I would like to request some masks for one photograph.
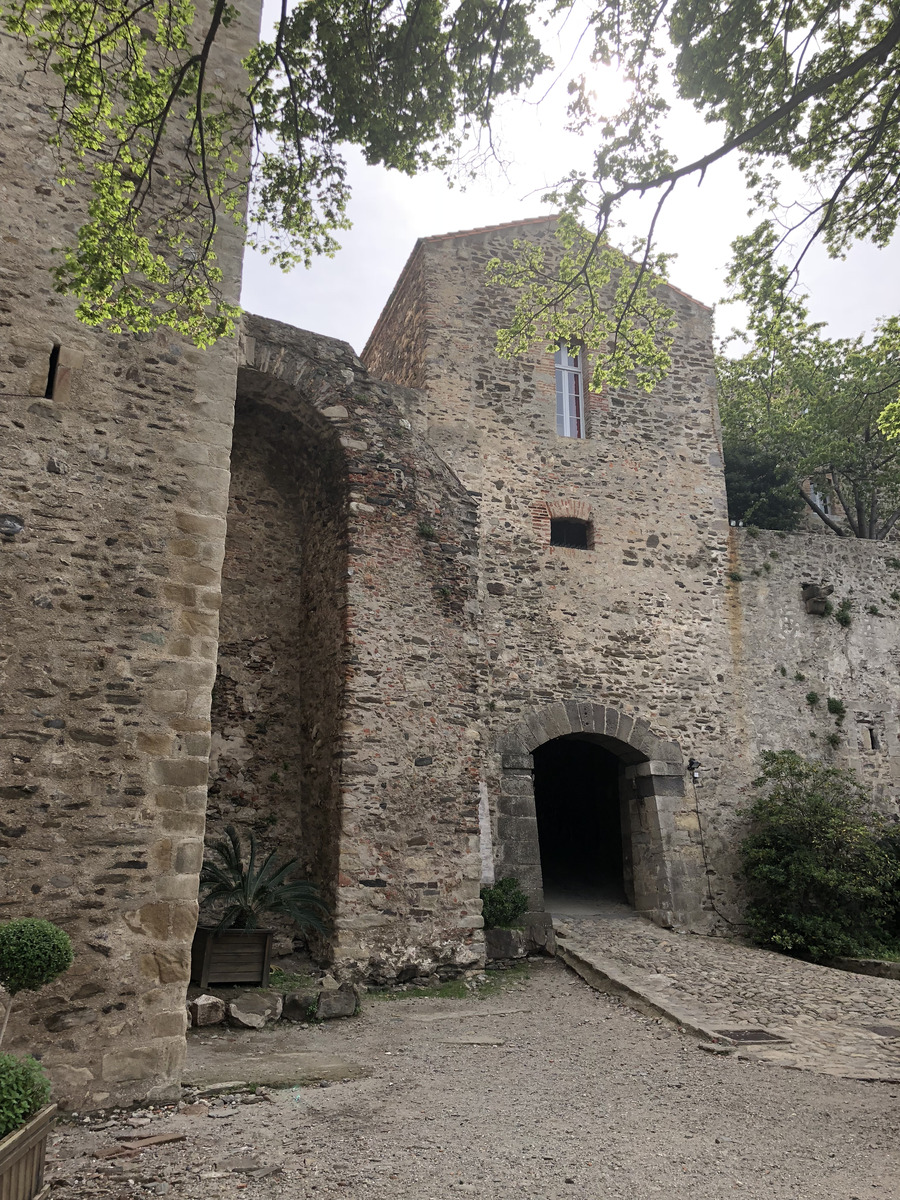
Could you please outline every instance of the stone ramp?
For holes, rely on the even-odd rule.
[[[852,1079],[900,1082],[900,983],[802,962],[731,939],[709,937],[663,930],[626,909],[612,905],[600,915],[555,918],[559,956],[594,987],[620,996],[631,1006],[650,1015],[664,1016],[706,1041],[723,1040],[726,1033],[742,1055],[784,1066]]]

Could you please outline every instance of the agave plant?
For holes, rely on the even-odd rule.
[[[200,875],[201,903],[206,909],[225,905],[217,927],[217,932],[232,928],[258,928],[263,914],[280,914],[292,918],[299,927],[326,933],[329,913],[316,885],[308,881],[289,878],[299,863],[294,858],[278,866],[275,851],[270,852],[261,862],[257,862],[258,853],[254,834],[250,832],[250,847],[246,865],[239,835],[234,827],[230,825],[225,828],[226,838],[213,844],[210,849],[217,859],[205,859]]]

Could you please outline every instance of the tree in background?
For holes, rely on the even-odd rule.
[[[768,464],[775,486],[762,486],[742,519],[765,525],[764,513],[781,519],[784,503],[791,493],[836,534],[876,540],[888,537],[900,518],[900,440],[888,439],[878,422],[884,408],[900,391],[900,350],[893,322],[879,328],[871,339],[827,339],[820,334],[821,326],[809,323],[804,299],[786,295],[787,268],[776,266],[764,243],[758,246],[747,239],[737,247],[739,256],[733,277],[743,279],[743,294],[750,304],[749,352],[738,358],[719,357],[717,364],[730,509],[747,490],[743,463]],[[757,471],[755,483],[765,485],[764,475]],[[734,490],[736,480],[743,486],[743,493]]]
[[[35,64],[60,76],[61,88],[55,107],[60,180],[68,185],[83,178],[91,193],[89,216],[55,270],[58,289],[78,296],[81,321],[139,331],[167,325],[205,346],[232,329],[238,310],[223,297],[215,250],[221,220],[242,221],[249,190],[248,241],[284,268],[336,250],[335,232],[347,226],[348,183],[341,145],[361,146],[367,160],[410,173],[427,166],[445,167],[452,161],[469,129],[488,124],[497,97],[525,87],[548,62],[530,28],[534,0],[435,0],[407,5],[366,0],[282,0],[275,35],[255,48],[246,60],[247,84],[243,93],[218,77],[223,33],[240,11],[226,0],[196,6],[189,0],[0,0],[0,29],[24,39]]]
[[[737,433],[723,438],[725,474],[729,519],[737,523],[753,525],[766,529],[789,531],[797,529],[804,506],[803,496],[798,495],[792,472],[781,462],[775,452],[757,447],[752,441]]]
[[[896,230],[900,205],[900,13],[896,4],[869,0],[851,7],[818,0],[793,5],[767,0],[750,4],[702,3],[697,0],[611,0],[588,7],[586,35],[592,39],[594,61],[614,65],[634,85],[626,106],[616,114],[606,112],[585,78],[571,82],[570,126],[599,140],[591,173],[573,173],[553,190],[549,197],[592,232],[573,267],[553,285],[542,281],[540,265],[518,281],[523,290],[514,330],[533,328],[538,313],[536,337],[556,333],[573,289],[580,285],[593,309],[587,320],[578,306],[564,332],[573,341],[608,302],[591,280],[594,259],[607,255],[617,219],[629,197],[656,197],[655,209],[643,237],[631,249],[639,267],[626,312],[635,312],[642,290],[650,293],[661,268],[653,249],[654,227],[665,201],[685,179],[698,184],[722,159],[736,160],[750,187],[759,224],[743,242],[773,255],[790,252],[792,268],[779,283],[786,290],[810,243],[821,237],[832,256],[840,256],[858,239],[886,246]],[[665,124],[673,95],[692,103],[716,132],[709,150],[693,161],[680,164],[667,143]],[[608,382],[622,341],[627,350],[629,329],[623,317],[617,316],[606,355],[599,357],[593,385]],[[545,292],[535,310],[533,288],[544,282]],[[737,266],[745,256],[738,246]]]
[[[586,78],[569,81],[571,128],[598,139],[592,172],[573,172],[548,194],[566,213],[563,272],[554,278],[537,254],[507,281],[522,289],[522,304],[502,346],[507,352],[535,340],[578,340],[611,309],[607,285],[614,282],[613,317],[596,358],[595,387],[633,370],[650,387],[667,367],[668,317],[654,302],[653,289],[666,265],[652,248],[656,216],[633,250],[636,268],[611,247],[621,203],[631,196],[657,196],[656,213],[682,179],[698,181],[723,158],[738,158],[764,220],[749,241],[778,250],[773,214],[808,242],[820,235],[834,255],[862,237],[885,246],[896,229],[900,191],[900,10],[891,4],[868,0],[849,9],[824,0],[795,4],[702,4],[697,0],[615,0],[573,8],[559,0],[529,0],[437,0],[379,5],[366,0],[283,0],[275,35],[249,55],[246,96],[223,89],[211,67],[217,42],[238,11],[225,0],[197,9],[187,0],[0,0],[0,28],[26,39],[36,61],[60,75],[63,96],[57,107],[61,177],[69,181],[83,173],[93,193],[89,218],[57,269],[57,285],[79,297],[82,320],[140,330],[164,323],[205,344],[231,328],[237,312],[220,295],[214,233],[222,216],[239,218],[250,187],[250,241],[285,267],[335,249],[334,233],[346,225],[347,186],[341,144],[361,145],[367,159],[405,171],[448,165],[467,131],[490,120],[497,97],[526,87],[548,63],[531,29],[538,15],[582,22],[596,62],[614,64],[632,88],[621,113],[602,112]],[[681,165],[665,143],[671,92],[692,103],[718,132],[708,153]],[[809,202],[783,202],[783,167],[801,173]],[[246,140],[252,147],[250,172],[243,169]]]

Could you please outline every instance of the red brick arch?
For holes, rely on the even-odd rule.
[[[551,521],[558,518],[578,520],[587,523],[589,529],[588,542],[589,548],[593,548],[596,530],[593,508],[587,501],[580,499],[556,499],[552,500],[542,499],[531,504],[531,510],[533,527],[540,541],[549,544],[551,535]]]

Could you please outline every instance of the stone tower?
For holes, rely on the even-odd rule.
[[[479,500],[479,593],[486,658],[481,683],[489,751],[483,785],[493,801],[495,872],[524,880],[536,906],[543,906],[540,845],[559,836],[558,821],[575,828],[585,815],[553,793],[552,777],[566,775],[570,791],[579,792],[577,757],[596,763],[588,772],[603,781],[606,829],[585,824],[578,838],[620,839],[625,891],[638,908],[661,921],[701,923],[703,865],[693,798],[684,796],[684,763],[711,743],[723,744],[726,715],[715,680],[728,649],[722,582],[727,563],[727,518],[715,400],[710,309],[669,287],[664,294],[676,317],[672,373],[651,396],[637,389],[591,394],[589,361],[567,359],[578,410],[564,413],[557,402],[567,369],[542,349],[507,363],[495,355],[496,330],[511,319],[511,290],[485,286],[487,260],[511,255],[514,238],[529,237],[557,254],[553,218],[419,241],[363,355],[372,372],[421,389],[418,426]],[[537,836],[543,790],[546,828]]]
[[[900,770],[896,689],[900,658],[897,558],[887,546],[803,531],[790,536],[728,527],[713,365],[711,310],[670,286],[661,291],[675,318],[671,375],[650,394],[631,388],[590,394],[590,362],[537,349],[506,363],[494,353],[496,330],[510,321],[515,296],[507,289],[486,286],[486,262],[511,255],[517,237],[540,242],[550,263],[558,252],[552,217],[532,221],[422,239],[416,245],[362,355],[372,372],[420,391],[413,424],[462,478],[478,507],[478,609],[484,659],[479,676],[484,742],[481,824],[486,877],[516,875],[540,908],[546,883],[553,901],[601,880],[655,921],[699,930],[740,927],[741,897],[737,850],[746,825],[741,813],[762,750],[794,749],[858,771],[886,813],[896,818]],[[809,581],[830,583],[857,614],[849,627],[806,611],[802,588]]]
[[[204,837],[211,687],[214,680],[237,359],[233,340],[204,353],[164,331],[148,336],[109,335],[80,325],[72,302],[52,289],[53,253],[72,239],[87,197],[56,185],[50,107],[56,99],[55,75],[34,70],[16,39],[0,38],[0,150],[3,235],[0,239],[0,508],[23,522],[23,531],[0,538],[0,655],[2,678],[0,813],[0,918],[34,914],[60,923],[72,936],[77,955],[71,971],[13,1018],[10,1048],[35,1047],[51,1071],[58,1096],[86,1108],[174,1094],[184,1053],[186,983]],[[217,70],[238,89],[244,84],[240,63],[256,37],[259,15],[250,4],[221,37]],[[222,229],[218,259],[228,300],[240,295],[242,232],[234,226]]]

